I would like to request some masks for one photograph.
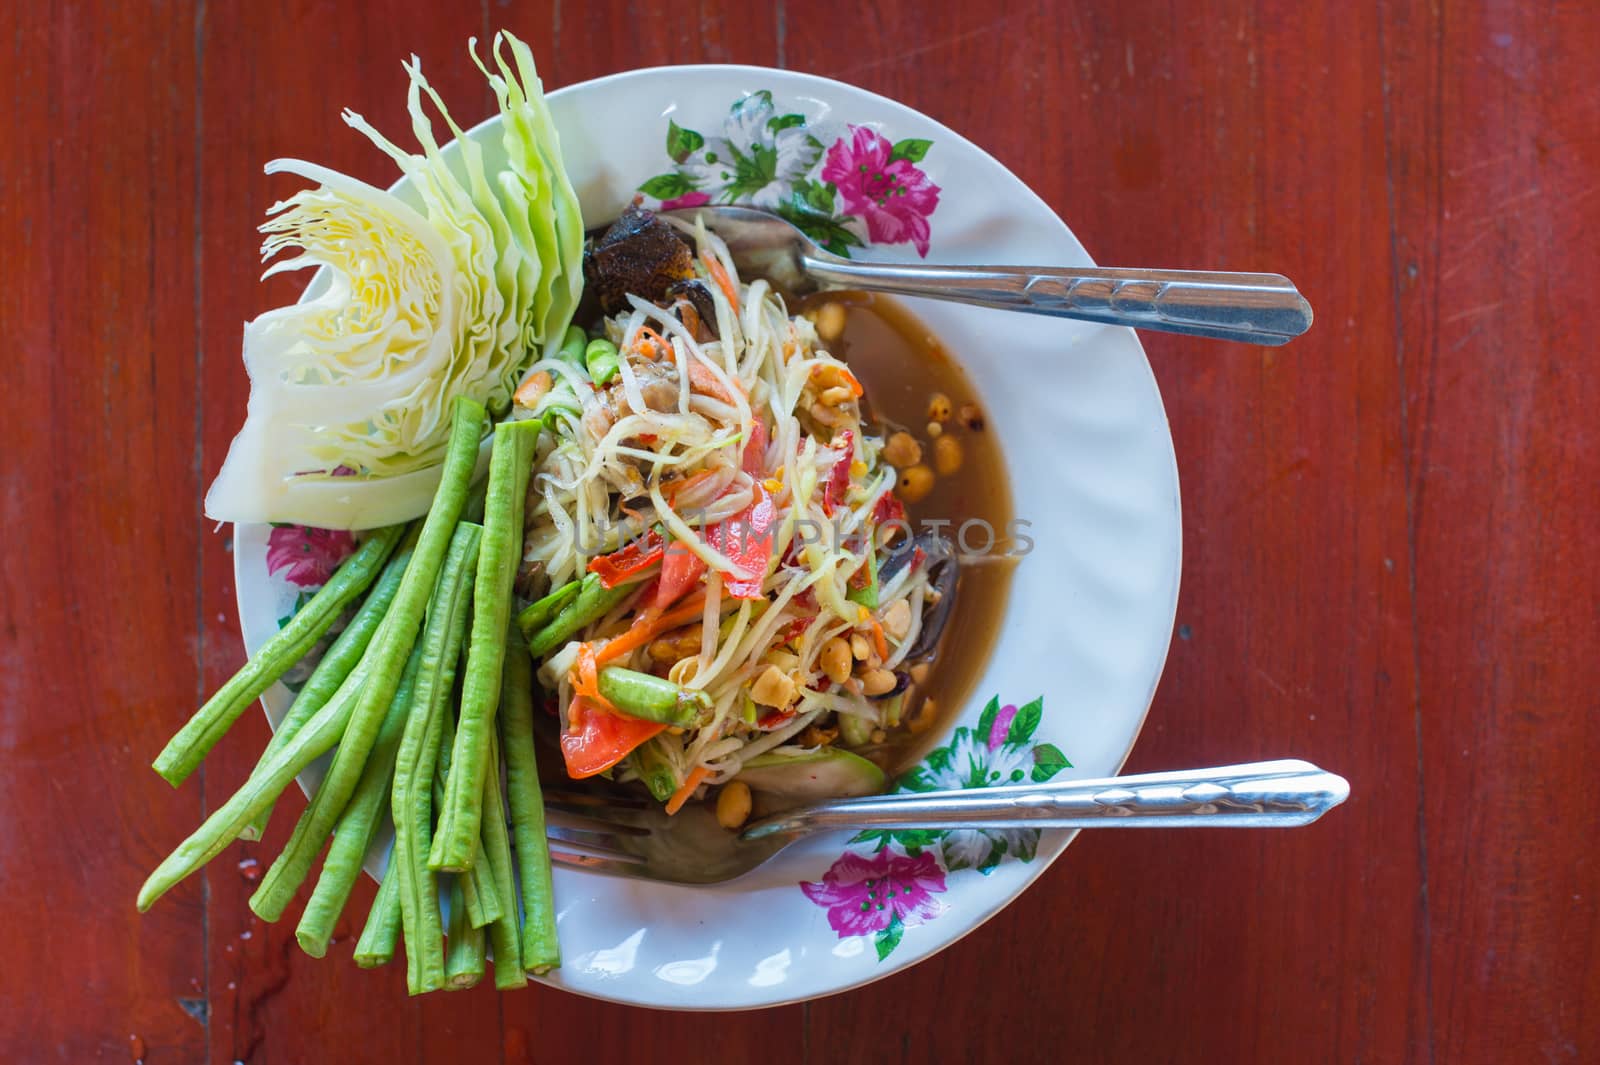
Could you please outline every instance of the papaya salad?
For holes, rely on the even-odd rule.
[[[279,159],[266,169],[315,183],[272,206],[262,227],[267,273],[317,268],[303,299],[246,324],[242,358],[251,383],[246,418],[205,500],[208,517],[231,523],[262,574],[313,534],[348,545],[316,589],[300,586],[277,629],[175,733],[152,766],[173,787],[182,787],[258,698],[281,711],[250,775],[153,869],[136,899],[143,911],[238,842],[263,839],[297,779],[315,783],[282,849],[259,876],[248,904],[261,920],[276,921],[311,883],[295,940],[312,957],[327,953],[363,868],[383,870],[354,951],[364,968],[403,956],[411,994],[477,984],[492,956],[496,988],[517,987],[560,964],[552,863],[581,861],[549,847],[542,777],[607,778],[678,811],[690,800],[712,798],[719,823],[736,830],[761,806],[882,790],[897,735],[928,727],[934,703],[920,688],[955,595],[954,555],[939,536],[914,536],[901,502],[928,493],[935,479],[904,430],[883,442],[852,369],[828,350],[839,319],[796,315],[762,278],[741,278],[726,246],[698,222],[630,208],[600,234],[587,231],[529,48],[509,34],[496,34],[486,60],[468,47],[500,110],[496,120],[466,135],[412,59],[405,67],[416,152],[399,147],[350,110],[343,118],[397,165],[404,179],[388,191],[305,161]],[[934,458],[943,475],[961,463],[952,429]],[[929,438],[951,415],[945,400],[930,408]],[[434,116],[457,140],[442,148]]]
[[[635,206],[593,243],[586,256],[586,284],[597,318],[590,333],[574,325],[560,349],[533,366],[512,418],[542,418],[552,427],[529,484],[521,589],[541,596],[518,618],[560,719],[560,744],[569,777],[638,781],[670,812],[720,786],[718,817],[735,828],[751,810],[750,784],[786,792],[785,763],[807,764],[816,779],[816,751],[827,747],[825,787],[834,794],[881,790],[884,775],[869,759],[906,723],[901,714],[915,661],[928,653],[938,633],[925,625],[949,609],[952,572],[938,541],[914,541],[880,437],[863,418],[863,388],[847,365],[824,349],[810,319],[792,314],[765,279],[741,279],[724,243],[700,223],[650,214]]]

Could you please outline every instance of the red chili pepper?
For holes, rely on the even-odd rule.
[[[854,460],[854,445],[853,431],[846,429],[842,435],[843,454],[835,463],[824,486],[824,513],[831,515],[837,505],[844,501],[850,484],[851,466]]]
[[[792,709],[782,709],[780,710],[773,710],[760,717],[757,722],[759,728],[770,731],[796,715],[796,711]]]
[[[875,505],[873,513],[874,521],[880,525],[890,521],[904,521],[906,513],[903,503],[891,492],[885,492],[879,499]]]
[[[652,596],[646,600],[659,610],[664,610],[676,602],[692,587],[697,583],[708,567],[704,560],[681,541],[675,541],[665,547],[663,558],[661,574]]]
[[[725,577],[724,588],[731,597],[745,599],[760,599],[775,540],[773,528],[776,523],[777,511],[771,495],[761,483],[754,484],[754,499],[746,509],[706,530],[707,542],[753,576],[747,578]]]
[[[569,725],[561,734],[560,743],[569,777],[579,779],[593,776],[613,767],[635,749],[666,729],[664,724],[612,713],[594,706],[581,696],[575,696],[569,714]]]
[[[615,552],[594,558],[589,562],[588,571],[599,575],[603,587],[610,589],[641,572],[663,558],[664,542],[661,534],[652,529],[642,538],[631,542]]]
[[[788,642],[800,637],[815,619],[815,615],[808,617],[800,617],[791,621],[785,629],[782,636],[782,642]]]

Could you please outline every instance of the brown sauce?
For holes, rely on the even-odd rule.
[[[997,441],[969,379],[939,340],[907,308],[890,298],[866,293],[833,293],[807,301],[802,308],[816,310],[829,301],[846,306],[845,326],[839,338],[822,346],[848,363],[863,385],[869,421],[879,423],[886,437],[892,430],[907,430],[923,448],[923,464],[933,467],[934,438],[928,432],[930,398],[937,392],[949,397],[953,410],[941,433],[958,439],[963,459],[954,474],[936,476],[931,492],[906,508],[914,530],[933,518],[951,523],[941,531],[953,541],[963,522],[979,519],[995,531],[996,542],[983,560],[963,562],[959,579],[956,604],[932,660],[926,681],[913,689],[903,714],[914,720],[924,698],[936,701],[931,728],[892,731],[879,759],[890,772],[899,772],[915,762],[943,736],[946,724],[984,694],[975,690],[1000,630],[1016,560],[1004,556],[1011,544],[1006,535],[1013,515],[1009,484]],[[964,545],[977,552],[983,546],[985,534],[974,525]],[[960,417],[965,407],[968,425]]]

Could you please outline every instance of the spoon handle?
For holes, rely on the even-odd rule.
[[[1349,786],[1343,778],[1300,760],[1281,760],[1215,768],[1025,786],[996,787],[947,792],[906,793],[840,800],[806,807],[759,821],[745,830],[744,838],[753,839],[774,834],[798,835],[838,828],[1086,828],[1291,827],[1310,823],[1348,798]]]
[[[824,254],[803,256],[805,273],[822,288],[849,288],[960,302],[974,305],[1269,346],[1280,345],[1308,330],[1313,320],[1312,308],[1290,281],[1281,275],[1088,267],[1072,268],[987,266],[971,267],[907,264],[863,263]]]

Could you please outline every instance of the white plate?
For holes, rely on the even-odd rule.
[[[1140,728],[1164,662],[1175,612],[1180,566],[1179,492],[1172,445],[1156,382],[1131,330],[921,301],[913,308],[969,371],[1003,450],[1018,518],[1029,520],[1035,549],[1018,563],[1004,627],[978,692],[923,767],[934,783],[973,786],[973,772],[989,773],[988,784],[1049,771],[1056,751],[1072,760],[1054,779],[1107,775],[1120,768]],[[550,96],[568,165],[588,220],[611,219],[643,183],[659,194],[735,195],[768,207],[810,190],[815,200],[825,172],[835,179],[833,222],[866,241],[855,257],[916,261],[919,226],[926,225],[928,262],[1089,265],[1089,255],[1049,207],[992,157],[953,131],[898,103],[829,79],[758,67],[694,66],[641,70],[572,86]],[[613,880],[564,868],[554,878],[563,964],[547,983],[598,998],[660,1007],[726,1009],[773,1005],[842,991],[906,967],[944,948],[996,913],[1061,854],[1072,834],[1052,831],[1034,844],[1023,834],[854,842],[845,834],[809,840],[740,881],[714,889]],[[275,631],[301,589],[286,577],[314,578],[325,544],[296,530],[243,525],[235,534],[235,567],[243,638],[252,651]],[[775,152],[777,179],[760,189],[758,176],[730,192],[722,177],[730,143],[752,158],[752,141]],[[877,207],[855,184],[886,168],[909,190]],[[263,700],[274,724],[286,710],[292,694],[279,684]],[[676,140],[681,166],[668,154],[669,121],[701,135]],[[497,153],[496,121],[469,133]],[[268,573],[268,536],[276,537],[276,573]],[[301,782],[314,787],[322,773],[316,766]]]

